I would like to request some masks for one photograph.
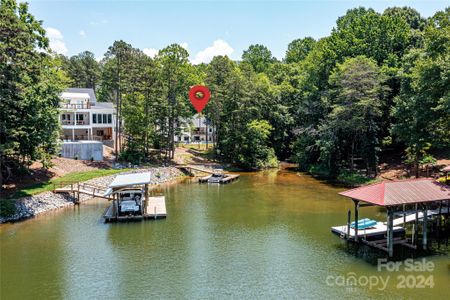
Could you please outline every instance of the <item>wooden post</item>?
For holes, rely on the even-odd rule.
[[[349,240],[350,236],[351,220],[351,211],[349,208],[348,212],[347,221],[347,240]]]
[[[442,215],[441,217],[442,211],[442,202],[440,202],[439,206],[438,223],[437,235],[438,245],[438,249],[440,249],[440,239],[441,227]]]
[[[144,190],[145,196],[145,208],[147,208],[149,201],[149,193],[148,184],[145,184],[145,192]]]
[[[414,237],[415,235],[414,244],[413,242],[414,246],[416,243],[418,232],[418,205],[416,202],[415,207],[415,213],[414,230]]]
[[[387,209],[387,243],[388,253],[389,257],[393,257],[393,209],[389,207]]]
[[[359,201],[353,199],[355,206],[355,224],[354,228],[355,232],[355,236],[354,239],[356,243],[358,240],[358,224],[359,208]]]
[[[78,184],[77,187],[78,192],[77,195],[77,204],[81,203],[80,202],[80,184]]]
[[[403,204],[403,226],[407,225],[406,224],[406,215],[405,208],[405,204]]]
[[[422,226],[423,237],[422,242],[423,250],[426,250],[427,248],[427,224],[428,220],[427,209],[427,205],[424,205],[423,216],[423,228]]]

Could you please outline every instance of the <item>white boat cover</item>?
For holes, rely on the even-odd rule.
[[[150,172],[146,172],[144,173],[139,173],[127,174],[117,175],[113,181],[109,186],[104,195],[104,196],[108,196],[112,194],[114,190],[114,189],[119,188],[130,186],[146,184],[150,184],[151,182],[151,174]]]

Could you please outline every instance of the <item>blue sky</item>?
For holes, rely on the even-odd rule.
[[[82,1],[30,0],[30,11],[39,19],[44,21],[43,26],[49,28],[48,33],[54,50],[70,56],[85,50],[93,52],[97,58],[101,57],[114,40],[122,39],[136,47],[145,50],[146,54],[153,55],[158,50],[172,43],[178,43],[187,48],[191,55],[190,59],[195,63],[207,61],[216,54],[227,54],[233,59],[239,59],[242,53],[249,45],[257,43],[266,45],[277,58],[282,58],[290,41],[307,36],[318,38],[328,36],[338,17],[344,15],[348,9],[359,6],[371,7],[380,12],[390,6],[409,6],[414,8],[426,17],[433,15],[436,11],[445,9],[449,5],[449,1],[413,1],[377,0],[373,1],[327,0],[301,0],[259,1],[255,0],[239,1],[235,0],[223,1],[135,1]]]

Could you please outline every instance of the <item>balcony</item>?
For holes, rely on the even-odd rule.
[[[112,136],[108,135],[99,136],[95,135],[90,136],[86,135],[73,135],[75,136],[69,135],[62,135],[60,138],[64,141],[105,141],[112,140]]]
[[[206,129],[204,128],[197,128],[199,127],[195,128],[192,130],[192,134],[206,134]]]
[[[60,103],[60,108],[63,109],[89,109],[91,108],[91,104],[90,103],[82,104],[76,104],[64,103]]]
[[[75,121],[73,120],[62,120],[61,123],[63,125],[67,125],[71,126],[75,125]],[[87,120],[78,120],[77,122],[76,120],[76,125],[89,125],[89,121]]]

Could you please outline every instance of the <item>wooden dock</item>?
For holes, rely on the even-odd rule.
[[[105,210],[104,216],[105,222],[116,222],[133,221],[137,221],[145,219],[159,219],[167,217],[166,205],[165,200],[165,196],[153,196],[155,197],[150,197],[144,208],[144,215],[134,215],[116,216],[115,211],[114,202]]]
[[[226,176],[225,178],[221,179],[219,183],[223,184],[230,183],[235,180],[236,180],[241,176],[238,174],[225,174]],[[209,175],[204,177],[199,178],[199,183],[208,183],[209,178],[213,175]]]
[[[387,226],[382,222],[378,222],[373,228],[363,229],[358,229],[358,237],[375,238],[375,237],[384,236],[387,232]],[[344,238],[349,239],[353,239],[355,236],[355,229],[350,227],[350,231],[347,225],[337,226],[331,228],[332,232]],[[394,229],[394,233],[405,233],[405,229],[402,227],[396,226],[392,229]]]
[[[193,171],[202,172],[200,173],[214,174],[215,172],[214,170],[210,169],[206,169],[201,167],[197,165],[177,165],[175,167],[181,170],[185,170],[187,172],[191,174],[193,174]]]

